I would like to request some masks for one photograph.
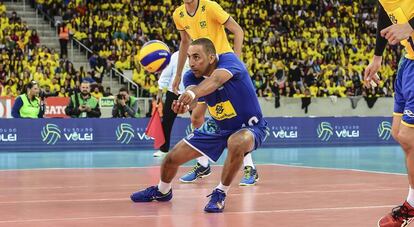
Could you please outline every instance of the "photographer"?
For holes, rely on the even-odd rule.
[[[36,81],[31,81],[30,83],[26,85],[25,93],[22,94],[17,97],[13,106],[12,111],[12,116],[15,118],[43,118],[44,110],[45,112],[45,107],[43,103],[39,97],[39,90],[40,92],[39,86]]]
[[[126,118],[130,117],[137,118],[139,117],[138,104],[137,98],[133,96],[130,96],[128,90],[125,88],[121,88],[118,94],[115,98],[115,103],[112,110],[112,116],[115,118]]]
[[[98,118],[102,115],[98,104],[98,100],[90,95],[90,83],[83,81],[80,86],[80,94],[75,90],[74,94],[70,96],[70,101],[68,105],[65,109],[65,114],[73,118]]]

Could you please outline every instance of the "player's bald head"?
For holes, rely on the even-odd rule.
[[[190,44],[193,46],[198,45],[203,47],[204,52],[208,55],[216,55],[216,51],[215,47],[213,43],[210,39],[206,38],[200,38],[195,40]]]

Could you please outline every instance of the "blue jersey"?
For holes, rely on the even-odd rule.
[[[262,121],[263,116],[253,84],[247,70],[243,64],[234,53],[226,53],[221,55],[220,55],[217,67],[217,69],[227,70],[232,76],[231,78],[215,91],[208,95],[200,98],[200,100],[205,101],[208,106],[209,113],[215,121],[220,130],[234,130],[242,128],[242,127],[255,125]],[[202,82],[205,78],[196,78],[192,71],[190,69],[184,76],[184,86],[197,85]]]

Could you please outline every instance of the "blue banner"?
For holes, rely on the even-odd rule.
[[[0,119],[0,151],[35,151],[92,150],[153,149],[153,140],[144,134],[149,118],[141,118],[139,119],[13,119]],[[384,145],[396,145],[391,135],[391,118],[383,117],[325,117],[323,118],[266,118],[269,129],[269,135],[262,147],[292,147],[315,146],[345,146]],[[189,118],[177,118],[174,124],[171,137],[171,147],[181,139],[191,132]]]

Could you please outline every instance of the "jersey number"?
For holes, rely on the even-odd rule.
[[[248,126],[253,126],[259,122],[258,118],[255,116],[251,117],[248,121]],[[242,127],[246,127],[247,126],[243,123]]]

